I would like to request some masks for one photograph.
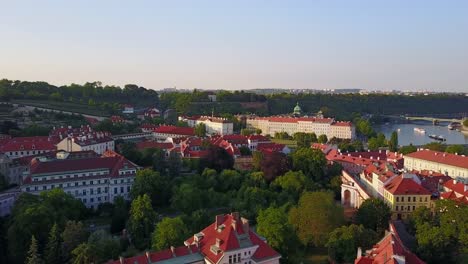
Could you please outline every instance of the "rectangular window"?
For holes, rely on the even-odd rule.
[[[124,191],[124,187],[121,187],[120,190],[121,193],[125,192]]]
[[[118,188],[116,186],[114,189],[114,194],[117,194],[118,192]]]
[[[412,210],[413,208],[413,212],[415,210],[415,206],[413,206]]]
[[[410,202],[411,201],[411,197],[407,197],[407,201]]]
[[[396,206],[396,211],[398,211],[399,207],[400,206]]]
[[[413,197],[413,202],[416,202],[416,197]]]
[[[396,202],[399,202],[399,197],[396,197]]]

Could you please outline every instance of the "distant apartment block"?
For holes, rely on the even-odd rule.
[[[355,137],[355,128],[351,122],[342,122],[336,121],[332,118],[299,117],[254,117],[246,119],[247,128],[256,129],[260,129],[263,135],[273,135],[276,133],[285,132],[292,135],[298,132],[314,133],[318,136],[324,134],[330,139],[334,137],[342,139],[351,139]]]
[[[418,151],[408,154],[404,156],[404,165],[405,169],[412,170],[428,170],[442,173],[448,175],[465,183],[468,183],[468,158],[464,155],[460,155],[442,152],[435,151],[424,149],[419,149]]]
[[[73,128],[69,127],[65,128],[59,128],[52,130],[50,134],[55,137],[61,139],[57,145],[57,150],[64,150],[68,152],[83,151],[93,151],[99,154],[102,154],[107,151],[115,151],[114,140],[109,132],[105,132],[95,131],[89,126],[83,126],[79,128]]]
[[[204,124],[206,127],[206,135],[228,135],[233,134],[233,123],[225,118],[218,117],[202,116],[193,116],[191,117],[179,117],[179,120],[187,122],[190,127],[194,127],[199,124]]]
[[[100,156],[91,151],[73,152],[59,151],[51,155],[35,157],[29,162],[29,169],[25,174],[21,191],[36,194],[56,188],[62,189],[67,193],[82,201],[88,208],[96,208],[99,204],[107,202],[113,202],[115,197],[121,196],[129,200],[129,195],[138,167],[133,163],[115,152],[109,151]]]

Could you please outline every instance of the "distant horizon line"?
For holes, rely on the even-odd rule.
[[[135,85],[151,90],[157,91],[161,91],[173,89],[183,91],[203,90],[204,91],[241,91],[264,90],[281,90],[288,91],[294,90],[301,91],[310,91],[327,92],[340,91],[359,90],[359,92],[391,92],[414,93],[419,93],[442,94],[468,94],[468,91],[443,91],[443,88],[439,91],[426,90],[422,89],[418,90],[414,90],[390,89],[382,89],[352,88],[298,88],[268,87],[246,88],[240,88],[242,89],[235,88],[231,89],[223,88],[201,88],[197,87],[189,88],[179,88],[176,86],[172,87],[156,88],[151,88],[135,83],[128,83],[121,85],[111,84],[105,83],[101,81],[86,81],[82,83],[74,82],[70,82],[67,84],[57,84],[49,81],[37,80],[32,81],[30,80],[21,80],[17,79],[1,78],[0,80],[4,79],[9,81],[32,82],[45,82],[56,87],[67,86],[74,84],[80,85],[84,85],[86,83],[91,83],[96,82],[101,83],[101,87],[108,86],[114,86],[122,88],[126,85]]]

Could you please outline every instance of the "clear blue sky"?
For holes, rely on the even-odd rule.
[[[301,88],[322,89],[345,88],[456,91],[468,91],[468,1],[393,0],[343,1],[328,0],[322,1],[265,1],[245,0],[179,1],[175,0],[153,1],[80,0],[76,1],[0,0],[0,78],[47,81],[57,85],[90,81],[101,81],[105,84],[135,83],[149,88],[158,89],[167,87],[216,89],[285,88]]]

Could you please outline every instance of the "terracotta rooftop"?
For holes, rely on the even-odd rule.
[[[414,195],[431,195],[431,193],[421,185],[411,178],[408,178],[403,175],[396,177],[388,183],[385,187],[386,190],[394,195],[405,195],[409,194]]]
[[[406,155],[406,157],[410,157],[444,164],[462,168],[468,169],[468,157],[461,155],[457,155],[449,153],[442,152],[429,150],[420,150]]]
[[[395,227],[391,224],[390,231],[386,234],[382,240],[381,240],[369,250],[367,250],[365,256],[358,257],[355,261],[355,264],[397,264],[401,263],[412,264],[424,264],[426,263],[417,257],[417,256],[404,246],[397,232]]]
[[[166,126],[160,126],[154,129],[155,134],[156,133],[169,134],[186,135],[189,136],[193,136],[194,134],[194,128],[188,127],[167,126]]]

